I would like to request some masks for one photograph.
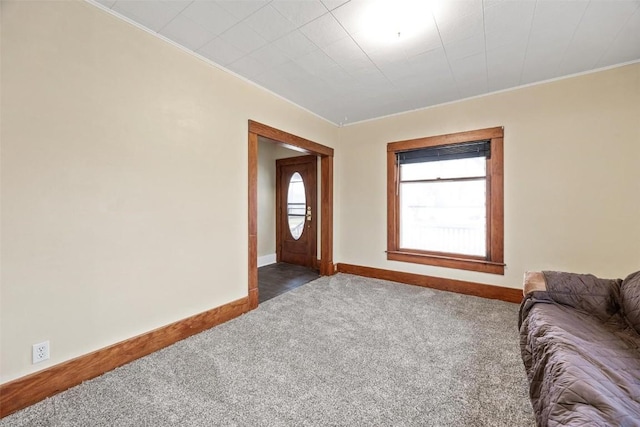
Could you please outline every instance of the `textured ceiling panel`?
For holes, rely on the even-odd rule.
[[[241,22],[228,30],[219,36],[223,40],[240,50],[248,54],[264,46],[268,42],[245,23]]]
[[[269,90],[337,124],[345,124],[457,100],[600,68],[640,60],[640,0],[430,0],[234,0],[86,0],[91,3],[136,23]],[[409,3],[420,5],[420,12],[403,14],[399,7]],[[403,16],[418,26],[411,28],[397,21]]]
[[[623,27],[639,6],[638,2],[630,1],[596,2],[592,0],[587,8],[557,71],[561,74],[568,74],[580,72],[595,68],[601,57],[606,54],[607,50]],[[640,40],[635,40],[636,44],[640,43]]]
[[[295,59],[314,51],[318,49],[317,45],[310,41],[305,35],[298,31],[289,34],[272,43],[279,48],[291,59]]]
[[[251,53],[248,57],[252,58],[260,63],[264,69],[258,71],[265,71],[279,65],[289,62],[290,58],[283,53],[282,50],[273,44],[268,44],[257,50]]]
[[[328,11],[326,7],[318,0],[293,1],[291,0],[275,0],[270,4],[286,18],[297,28],[327,13]]]
[[[161,1],[145,2],[133,0],[122,0],[113,3],[112,8],[113,10],[150,29],[157,32],[161,29],[177,16],[183,9],[189,5],[190,1]]]
[[[216,35],[218,35],[236,24],[239,20],[220,6],[212,2],[205,0],[196,0],[183,10],[182,14],[208,31]]]
[[[295,29],[295,25],[279,13],[275,8],[270,5],[267,5],[248,17],[244,22],[247,24],[265,39],[270,42],[275,40],[289,33]]]
[[[221,38],[218,37],[206,44],[197,51],[197,53],[218,64],[225,66],[245,56],[246,52],[242,51]]]
[[[270,0],[224,0],[214,2],[217,4],[236,17],[236,18],[241,20],[247,18],[261,8],[265,6],[270,3]]]
[[[323,48],[323,51],[334,61],[348,73],[356,73],[360,70],[374,67],[368,56],[363,52],[353,39],[348,37],[337,41]]]
[[[176,17],[161,29],[159,33],[191,50],[195,51],[199,49],[214,38],[215,34],[211,33],[206,29],[194,22],[184,15],[181,14]]]
[[[633,15],[617,35],[616,38],[609,47],[608,50],[602,57],[597,65],[598,67],[609,66],[621,62],[633,61],[640,57],[640,43],[629,43],[629,41],[640,41],[640,7],[638,7]]]
[[[322,48],[343,38],[349,37],[349,35],[332,14],[328,13],[300,28],[301,32],[318,47]]]

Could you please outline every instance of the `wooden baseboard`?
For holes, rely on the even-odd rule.
[[[336,272],[336,265],[331,262],[320,262],[319,265],[319,274],[323,276],[330,276],[335,274]]]
[[[523,297],[522,290],[478,283],[409,273],[340,263],[336,265],[339,272],[351,274],[367,277],[398,282],[406,284],[436,289],[446,291],[516,303],[520,303]]]
[[[248,305],[250,310],[253,310],[257,308],[259,304],[259,290],[258,288],[254,288],[249,290],[248,301]]]
[[[250,310],[249,296],[168,325],[51,367],[4,384],[0,385],[0,418],[24,408],[97,376],[168,346],[176,342],[237,317]]]

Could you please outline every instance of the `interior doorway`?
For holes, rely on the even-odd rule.
[[[263,137],[275,143],[298,152],[320,158],[320,195],[319,199],[320,227],[320,258],[317,262],[317,253],[312,255],[321,275],[334,275],[335,269],[333,262],[333,149],[306,139],[297,136],[250,120],[248,136],[248,186],[249,190],[248,207],[248,275],[249,302],[252,309],[257,307],[258,303],[257,231],[258,217],[258,137]],[[314,217],[312,208],[312,219]]]

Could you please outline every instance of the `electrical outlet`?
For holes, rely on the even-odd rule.
[[[50,358],[50,346],[49,341],[44,341],[44,342],[32,345],[32,363],[35,364],[41,362]]]

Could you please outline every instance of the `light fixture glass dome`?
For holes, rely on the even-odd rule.
[[[427,29],[432,16],[433,1],[429,0],[376,0],[367,3],[368,5],[361,19],[361,27],[364,35],[372,40],[385,44],[413,38]]]

